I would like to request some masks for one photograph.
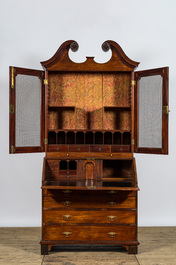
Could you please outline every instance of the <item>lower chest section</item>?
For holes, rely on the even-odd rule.
[[[47,241],[81,243],[81,242],[88,243],[99,243],[117,242],[122,243],[136,240],[137,218],[137,196],[136,192],[123,191],[119,191],[115,193],[106,191],[72,191],[68,194],[63,193],[63,191],[48,191],[43,192],[43,205],[42,222],[43,232],[42,230],[43,240]]]

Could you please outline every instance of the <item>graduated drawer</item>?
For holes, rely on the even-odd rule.
[[[69,226],[45,225],[44,228],[43,240],[60,241],[73,241],[74,239],[74,242],[79,241],[110,241],[114,242],[133,241],[135,240],[135,226],[81,226]]]
[[[111,190],[79,190],[65,189],[61,190],[51,189],[48,188],[45,193],[46,196],[57,197],[63,197],[68,198],[76,196],[78,196],[84,199],[92,197],[95,198],[99,197],[104,198],[116,198],[120,197],[124,199],[127,197],[133,197],[135,196],[135,192],[133,191],[127,191],[113,190],[113,186]]]
[[[68,211],[64,210],[65,211],[59,210],[45,210],[43,214],[43,221],[44,223],[53,224],[73,224],[84,223],[110,224],[134,224],[136,219],[135,217],[136,215],[136,211],[129,211],[125,210],[121,211],[120,210],[116,211],[71,211],[73,210]]]
[[[135,197],[130,197],[123,198],[119,196],[113,197],[112,198],[108,197],[87,197],[73,196],[67,197],[63,196],[59,196],[57,197],[44,197],[44,201],[43,204],[44,208],[65,208],[69,209],[82,208],[106,208],[104,209],[110,208],[114,209],[119,208],[135,208],[136,206],[136,202]]]

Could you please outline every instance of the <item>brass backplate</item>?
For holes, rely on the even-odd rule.
[[[61,233],[66,237],[70,237],[68,236],[72,235],[72,232],[65,232]]]
[[[94,186],[87,186],[87,189],[92,190],[92,189],[96,189],[98,187]]]
[[[115,190],[111,190],[107,192],[112,195],[113,195],[117,193],[117,191]]]
[[[73,192],[70,190],[63,190],[63,193],[66,195],[71,195],[69,194]]]
[[[117,234],[116,232],[110,232],[106,234],[110,235],[108,236],[111,238],[115,237]]]
[[[72,215],[63,215],[63,219],[66,221],[69,221],[71,219]]]

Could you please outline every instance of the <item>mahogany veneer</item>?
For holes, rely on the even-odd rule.
[[[45,152],[45,157],[43,162],[42,185],[42,226],[41,255],[47,255],[52,246],[60,244],[100,244],[123,245],[130,254],[136,254],[138,245],[137,234],[137,197],[138,187],[135,160],[132,152],[139,152],[162,154],[168,154],[168,67],[138,72],[133,72],[139,63],[128,58],[119,45],[113,41],[105,41],[102,46],[103,51],[112,50],[112,57],[108,62],[101,64],[96,63],[93,57],[88,57],[84,63],[75,63],[71,61],[68,54],[70,48],[73,52],[78,50],[78,44],[71,40],[63,43],[53,57],[41,63],[45,71],[32,70],[14,67],[10,67],[10,153],[37,152]]]

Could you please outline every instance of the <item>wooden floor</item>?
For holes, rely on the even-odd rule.
[[[139,239],[140,243],[138,255],[129,255],[124,249],[118,250],[110,248],[104,249],[98,248],[90,250],[86,249],[80,249],[76,250],[70,249],[55,249],[50,252],[48,256],[41,256],[40,253],[40,245],[39,245],[41,229],[39,228],[0,228],[0,264],[5,265],[3,264],[13,265],[17,264],[34,265],[76,265],[124,265],[176,265],[176,227],[145,227],[139,228]]]

